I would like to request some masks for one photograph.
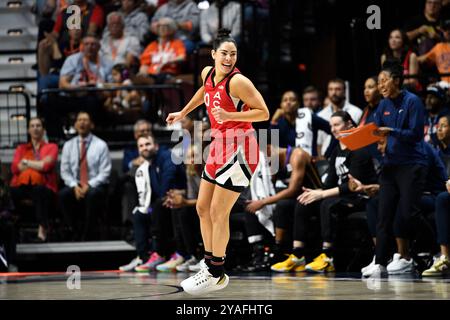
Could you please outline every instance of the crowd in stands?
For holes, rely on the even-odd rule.
[[[112,1],[76,0],[72,1],[56,0],[47,0],[44,7],[39,10],[39,32],[37,53],[38,89],[40,96],[38,109],[44,118],[53,118],[48,123],[47,134],[50,139],[56,141],[64,137],[62,126],[67,125],[68,120],[59,121],[69,114],[75,112],[72,105],[82,103],[94,114],[102,116],[94,120],[100,125],[99,119],[126,119],[133,122],[142,117],[148,118],[150,98],[142,92],[131,93],[122,90],[122,101],[118,104],[110,94],[91,94],[79,92],[73,93],[65,92],[58,94],[41,94],[44,89],[73,89],[114,87],[125,85],[144,85],[174,83],[176,76],[193,73],[193,53],[196,48],[209,47],[219,27],[219,12],[223,13],[220,20],[222,27],[229,28],[236,39],[240,38],[242,26],[241,16],[242,8],[240,2],[219,0],[211,1],[211,5],[201,12],[197,2],[190,0],[162,0],[156,1],[128,0]],[[65,23],[70,15],[66,10],[71,3],[81,8],[81,29],[73,29]],[[114,70],[119,71],[122,76],[120,80],[113,76]],[[248,6],[263,6],[258,1]]]
[[[280,93],[280,105],[274,111],[269,124],[270,130],[279,130],[279,143],[269,143],[267,150],[260,150],[260,162],[250,185],[233,207],[230,219],[241,226],[252,253],[241,270],[251,271],[270,270],[277,272],[331,272],[336,270],[339,224],[354,212],[365,212],[369,237],[373,240],[373,261],[364,261],[363,275],[369,276],[377,272],[393,274],[421,272],[423,276],[444,275],[450,270],[448,246],[450,234],[450,104],[450,23],[440,0],[426,0],[423,15],[412,19],[403,27],[391,30],[377,74],[369,75],[362,85],[366,106],[354,106],[346,95],[347,82],[339,78],[330,79],[325,96],[313,85]],[[83,9],[82,29],[75,32],[64,25],[66,1],[49,1],[57,20],[49,29],[48,17],[41,19],[42,32],[38,48],[39,90],[57,86],[63,88],[140,83],[165,83],[181,71],[182,64],[198,43],[209,44],[217,29],[217,7],[223,9],[222,23],[231,30],[237,40],[240,36],[240,3],[216,0],[208,9],[200,12],[195,2],[188,0],[150,1],[145,8],[139,0],[121,0],[117,10],[85,0],[73,0]],[[93,134],[95,124],[100,123],[98,108],[104,108],[119,115],[133,108],[143,108],[143,97],[139,91],[119,90],[108,95],[68,94],[62,97],[66,102],[55,110],[48,95],[41,97],[44,102],[42,116],[30,119],[28,130],[31,141],[16,148],[11,167],[13,176],[9,188],[2,184],[0,190],[9,189],[11,201],[7,201],[8,192],[1,192],[0,230],[9,230],[8,220],[13,210],[32,200],[38,224],[38,241],[48,241],[50,207],[58,207],[64,220],[67,239],[72,241],[100,239],[98,225],[108,218],[104,208],[111,169],[111,159],[107,143]],[[182,124],[183,131],[190,134],[181,146],[184,163],[175,165],[171,148],[159,143],[153,132],[152,123],[142,118],[134,126],[135,147],[124,150],[122,170],[117,187],[121,205],[121,222],[132,226],[137,255],[130,263],[119,267],[124,271],[198,271],[202,266],[201,240],[196,205],[203,164],[195,160],[202,151],[194,142],[194,134],[206,135],[207,125],[204,121],[200,134],[194,131],[193,118],[187,117]],[[358,150],[351,151],[339,139],[341,131],[363,126],[370,123],[378,124],[382,141]],[[413,244],[424,221],[430,221],[435,237],[427,250],[436,258],[418,271],[414,261],[417,257]],[[58,135],[61,115],[76,111],[74,122],[76,136],[64,143],[58,168],[58,145],[44,140],[44,134]],[[318,218],[320,232],[311,238],[312,217]],[[279,161],[278,172],[269,172],[269,158]],[[14,250],[5,245],[6,255],[13,261]],[[2,242],[11,243],[8,232],[2,231]],[[82,104],[84,111],[76,110]]]

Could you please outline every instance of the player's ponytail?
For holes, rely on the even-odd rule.
[[[231,42],[235,44],[237,48],[237,46],[236,42],[231,35],[231,31],[230,30],[225,28],[222,28],[218,30],[216,39],[213,42],[213,49],[216,50],[218,49],[223,42]]]

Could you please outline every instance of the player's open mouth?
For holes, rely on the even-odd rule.
[[[228,64],[222,64],[222,66],[224,66],[226,68],[231,68],[232,65],[231,64],[227,65]]]

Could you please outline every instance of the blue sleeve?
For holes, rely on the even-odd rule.
[[[176,175],[176,166],[171,159],[171,152],[169,151],[165,152],[163,157],[162,158],[161,171],[160,171],[162,176],[161,183],[161,196],[164,197],[169,190],[173,187]]]
[[[384,102],[382,99],[381,101],[379,104],[379,105],[374,113],[373,120],[374,118],[374,123],[379,127],[385,126],[383,125],[382,116],[384,108]]]
[[[131,162],[136,158],[136,154],[135,150],[131,149],[125,149],[122,163],[122,169],[123,173],[127,173],[130,170],[131,166]]]
[[[423,139],[424,131],[424,114],[423,112],[424,108],[422,103],[419,98],[415,98],[408,101],[409,106],[407,111],[408,113],[407,125],[408,129],[394,128],[390,135],[404,141],[413,142],[418,142]]]
[[[315,114],[312,114],[312,124],[313,128],[317,130],[321,130],[329,134],[331,134],[330,125],[327,121]]]
[[[433,164],[438,170],[440,178],[443,182],[447,181],[447,172],[446,167],[443,161],[439,155],[438,151],[429,146],[433,159]]]

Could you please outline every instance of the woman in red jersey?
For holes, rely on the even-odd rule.
[[[196,207],[200,220],[200,225],[205,251],[205,258],[200,271],[196,274],[181,282],[182,289],[191,294],[201,294],[222,289],[227,286],[229,279],[224,272],[224,267],[226,247],[229,240],[229,217],[231,209],[242,191],[249,185],[250,179],[258,164],[259,149],[251,122],[264,121],[269,120],[269,112],[263,98],[250,80],[241,74],[235,66],[237,59],[237,48],[235,40],[230,36],[229,30],[221,29],[213,44],[212,57],[214,61],[214,67],[205,67],[202,72],[203,85],[181,111],[169,114],[166,120],[169,125],[178,121],[199,106],[205,103],[211,124],[211,136],[213,140],[210,145],[209,153],[203,173]]]

